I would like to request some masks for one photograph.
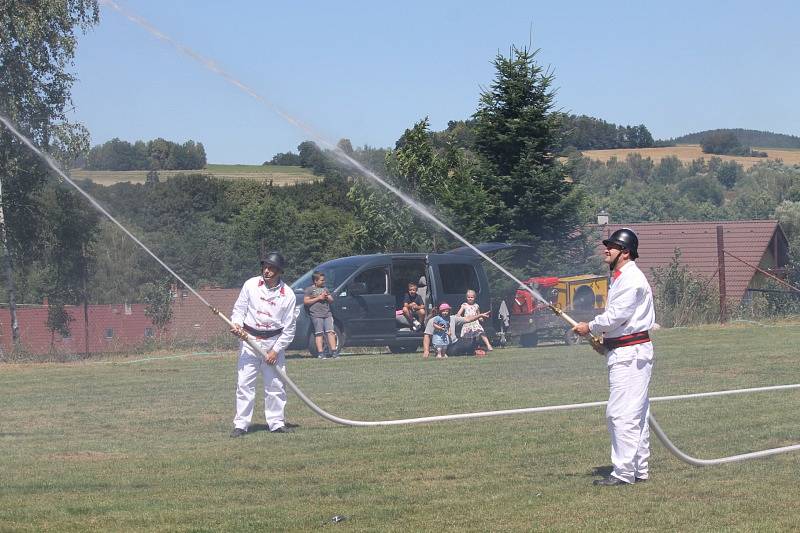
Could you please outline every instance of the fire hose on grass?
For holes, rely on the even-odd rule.
[[[347,419],[331,414],[314,403],[289,377],[282,368],[275,366],[276,370],[289,388],[315,413],[322,418],[337,424],[356,427],[392,426],[462,420],[478,418],[573,410],[605,406],[607,401],[490,411],[400,419],[367,421]],[[709,466],[755,459],[800,450],[800,444],[711,459],[700,459],[689,455],[681,450],[670,440],[651,413],[648,419],[653,431],[665,447],[679,459],[693,466]],[[800,384],[791,384],[754,388],[658,397],[650,398],[651,402],[671,401],[749,393],[796,389],[800,389]],[[253,337],[245,334],[240,337],[261,357],[266,357]],[[590,342],[598,353],[605,355],[606,350],[599,338],[591,335]],[[578,322],[556,307],[551,305],[551,309],[560,317],[573,326]],[[222,313],[209,305],[213,313],[233,328],[233,323]]]
[[[315,413],[321,417],[334,423],[350,426],[365,427],[401,425],[470,419],[474,418],[581,409],[606,405],[606,401],[563,405],[444,415],[405,419],[364,421],[346,419],[329,413],[318,406],[291,380],[284,370],[276,365],[275,369],[290,389]],[[215,308],[163,261],[118,221],[90,195],[81,188],[61,170],[51,157],[34,145],[32,141],[17,130],[8,119],[0,114],[0,121],[17,137],[36,154],[63,180],[74,188],[89,201],[91,205],[118,227],[178,281],[190,291],[218,317],[233,328],[233,324],[227,316]],[[649,419],[656,435],[672,454],[684,461],[695,466],[713,465],[731,462],[736,462],[799,450],[800,444],[707,460],[697,459],[686,454],[674,446],[651,415]],[[428,213],[428,217],[434,220],[519,284],[573,327],[577,322],[559,309],[548,302],[533,289],[523,284],[501,266],[486,256],[462,237]],[[657,398],[650,398],[654,402],[708,396],[715,396],[763,390],[776,390],[800,388],[800,384],[753,389],[746,389]],[[242,338],[261,358],[267,358],[253,337],[245,333]],[[593,348],[601,354],[605,354],[605,349],[598,338],[592,337],[590,341]]]

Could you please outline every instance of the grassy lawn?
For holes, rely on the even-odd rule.
[[[7,365],[0,367],[0,531],[158,530],[162,531],[301,530],[332,528],[349,531],[493,531],[510,530],[771,531],[796,529],[800,453],[705,469],[684,465],[654,441],[651,482],[628,487],[594,488],[590,480],[609,468],[609,448],[602,408],[384,428],[347,428],[323,421],[290,394],[287,418],[298,427],[293,435],[272,435],[262,429],[239,439],[230,439],[235,373],[233,353],[139,362],[119,358],[110,363]],[[332,361],[291,358],[288,371],[296,383],[323,408],[346,418],[383,419],[606,400],[604,361],[587,347],[546,346],[534,349],[498,349],[485,359],[422,360],[419,354],[351,356]],[[774,327],[738,326],[658,331],[652,396],[800,382],[800,327],[786,324]],[[692,455],[708,458],[800,442],[800,392],[792,391],[654,404],[654,413],[675,443]],[[260,395],[254,421],[264,427]],[[331,524],[333,515],[347,515],[345,522]]]

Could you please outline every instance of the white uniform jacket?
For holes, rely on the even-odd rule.
[[[629,261],[620,269],[615,272],[612,278],[605,312],[595,317],[589,324],[592,334],[612,338],[651,330],[655,322],[652,291],[647,279],[634,261]],[[633,359],[638,350],[625,348],[612,349],[608,354],[608,365]]]
[[[282,281],[273,289],[269,289],[261,276],[256,276],[246,281],[234,306],[231,321],[235,324],[241,326],[245,324],[259,330],[273,330],[282,329],[281,334],[274,338],[274,343],[269,349],[281,353],[289,346],[295,335],[297,310],[295,292]]]

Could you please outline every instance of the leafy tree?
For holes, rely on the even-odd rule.
[[[54,349],[55,333],[59,333],[63,337],[68,337],[71,335],[70,324],[73,320],[72,316],[68,313],[63,302],[58,302],[48,301],[48,313],[46,323],[46,327],[51,333],[51,351]]]
[[[673,182],[681,177],[683,172],[683,165],[677,156],[671,155],[661,159],[659,163],[654,170],[654,176],[659,184],[667,184]]]
[[[733,153],[737,149],[741,147],[741,145],[738,139],[733,133],[725,131],[715,131],[705,136],[701,142],[701,147],[704,153],[725,154]]]
[[[454,150],[439,154],[434,150],[427,117],[406,131],[396,144],[396,149],[386,156],[386,165],[393,184],[412,199],[419,202],[435,216],[470,240],[481,241],[492,236],[496,229],[485,222],[493,207],[489,195],[472,176],[472,170]],[[426,251],[452,246],[456,241],[428,220],[423,218],[396,196],[378,188],[362,179],[358,179],[352,186],[348,195],[355,208],[355,216],[362,223],[355,231],[354,240],[356,248],[362,251]]]
[[[147,148],[150,168],[160,170],[166,169],[170,153],[170,142],[162,138],[157,138],[147,143]]]
[[[757,157],[767,157],[767,152],[753,151],[750,147],[742,145],[737,135],[731,130],[714,130],[704,136],[701,142],[702,151],[706,153],[735,155]]]
[[[439,150],[448,148],[455,149],[461,149],[463,153],[468,153],[474,150],[475,142],[475,121],[471,119],[466,120],[449,121],[446,130],[432,133],[434,147]]]
[[[170,279],[166,279],[159,282],[149,282],[143,285],[140,290],[140,298],[145,304],[144,315],[149,318],[157,329],[160,336],[163,332],[164,328],[168,325],[173,315],[172,301],[173,299],[170,287]]]
[[[37,145],[47,151],[60,152],[59,146],[73,144],[71,138],[82,133],[66,121],[66,111],[70,104],[70,91],[74,78],[67,70],[74,56],[77,30],[85,31],[98,22],[98,6],[96,0],[54,0],[46,2],[30,2],[18,0],[7,0],[0,12],[0,90],[0,113],[12,122]],[[46,165],[4,128],[0,132],[0,237],[5,258],[5,278],[12,320],[12,337],[16,345],[20,341],[15,306],[14,264],[31,262],[37,254],[39,226],[36,222],[42,219],[36,209],[34,197],[47,177]]]
[[[315,174],[324,175],[331,169],[332,165],[321,149],[313,141],[303,141],[298,147],[300,162],[300,166],[311,169]]]
[[[724,189],[717,180],[710,176],[706,175],[689,176],[679,183],[677,188],[679,193],[686,196],[693,202],[708,202],[716,206],[721,206],[724,199]]]
[[[341,138],[338,142],[336,146],[346,154],[352,157],[354,154],[354,150],[352,144],[350,140],[346,138]]]
[[[291,166],[300,166],[301,162],[300,156],[292,152],[277,153],[270,161],[265,161],[263,165]]]
[[[719,158],[713,156],[709,162],[709,169],[720,183],[727,189],[732,189],[743,176],[743,170],[741,165],[735,161],[723,161]]]
[[[657,316],[661,325],[667,327],[675,327],[708,323],[713,322],[719,317],[719,297],[717,286],[709,280],[696,277],[680,262],[681,253],[680,249],[676,249],[670,264],[663,267],[654,268],[651,277],[655,297],[654,302]]]
[[[93,147],[86,156],[86,168],[93,170],[114,170],[121,171],[147,169],[149,166],[148,156],[145,145],[142,143],[131,144],[118,138],[114,138],[101,145]]]

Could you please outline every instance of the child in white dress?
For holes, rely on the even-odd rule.
[[[488,351],[493,351],[493,348],[481,324],[481,319],[463,325],[461,337],[473,337],[480,336]],[[457,314],[464,317],[468,317],[480,314],[480,308],[476,301],[477,293],[473,290],[468,290],[466,294],[466,302],[462,304]]]

